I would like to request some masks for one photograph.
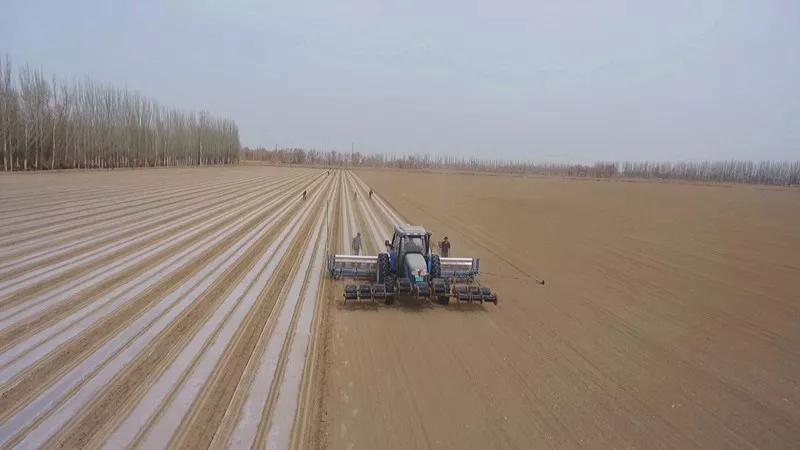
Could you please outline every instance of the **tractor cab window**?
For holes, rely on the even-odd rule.
[[[407,237],[403,237],[402,242],[403,248],[405,253],[424,253],[424,243],[422,238],[417,236],[411,237],[405,236]]]

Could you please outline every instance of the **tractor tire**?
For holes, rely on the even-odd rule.
[[[384,284],[384,285],[388,293],[395,293],[394,285],[395,281],[390,272],[390,264],[389,255],[386,253],[380,253],[378,256],[378,282]],[[390,295],[386,295],[384,302],[387,306],[393,304],[393,297]]]
[[[380,253],[378,256],[378,265],[377,269],[378,275],[378,282],[386,285],[390,280],[390,264],[389,255],[385,253]]]
[[[441,278],[441,262],[439,256],[434,254],[435,255],[431,255],[431,265],[430,276],[432,279]]]

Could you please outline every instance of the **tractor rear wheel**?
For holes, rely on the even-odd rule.
[[[440,256],[433,254],[435,255],[431,255],[431,266],[430,275],[432,279],[441,278],[441,265]]]
[[[390,280],[390,266],[389,255],[385,253],[380,253],[378,256],[378,266],[377,270],[379,283],[387,284]]]
[[[393,295],[395,291],[395,287],[394,285],[395,281],[390,272],[390,261],[388,253],[380,253],[378,256],[378,265],[377,270],[378,282],[384,284],[388,293],[393,294],[386,296],[384,301],[386,305],[391,305],[393,302]]]

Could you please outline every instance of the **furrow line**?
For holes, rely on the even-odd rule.
[[[311,334],[312,325],[320,294],[328,235],[328,229],[324,225],[330,222],[330,210],[328,210],[325,217],[321,217],[317,226],[313,264],[309,271],[306,265],[307,276],[302,299],[296,306],[293,319],[291,339],[287,341],[282,352],[284,362],[281,379],[272,413],[271,420],[266,437],[266,449],[271,450],[290,448],[292,438],[292,433],[296,423],[300,391]],[[328,197],[332,197],[332,190]]]
[[[46,279],[52,282],[56,280],[63,281],[58,275],[76,271],[86,271],[98,266],[108,264],[109,260],[113,260],[132,252],[134,247],[138,245],[148,245],[168,237],[170,233],[175,232],[213,216],[217,211],[225,209],[227,206],[222,206],[211,211],[206,210],[184,219],[177,223],[167,224],[147,232],[135,235],[119,242],[82,255],[80,254],[52,265],[24,273],[15,279],[0,283],[0,298],[9,297],[11,293],[32,287],[38,290]],[[241,202],[240,198],[237,203]]]
[[[212,447],[261,447],[258,442],[263,441],[269,420],[273,413],[275,405],[276,388],[279,384],[284,366],[287,346],[290,341],[294,322],[295,311],[305,287],[311,255],[318,242],[319,230],[324,218],[319,216],[311,230],[311,238],[305,247],[302,258],[292,277],[286,278],[292,282],[286,284],[279,304],[269,322],[262,328],[259,338],[260,345],[252,354],[246,369],[248,383],[241,383],[235,392],[236,408],[229,410],[222,427],[223,432],[215,436]]]
[[[401,216],[378,194],[374,191],[373,196],[373,200],[383,212],[392,229],[394,225],[405,224],[406,220]],[[364,191],[368,193],[369,187],[357,174],[353,174],[357,183],[361,185]]]
[[[351,245],[351,241],[357,232],[358,228],[351,198],[351,193],[350,186],[345,177],[343,183],[346,191],[346,211],[347,213],[346,220],[349,225],[349,230],[351,234],[349,234],[344,243],[346,254],[352,254]]]
[[[127,217],[109,222],[100,223],[90,227],[80,227],[65,235],[53,237],[52,241],[60,240],[63,245],[45,240],[37,240],[31,243],[20,244],[20,248],[15,250],[23,251],[25,247],[38,246],[43,249],[31,253],[30,249],[24,253],[23,257],[14,260],[12,251],[5,252],[11,260],[0,265],[0,273],[6,273],[14,269],[18,269],[24,265],[53,258],[69,251],[76,251],[80,249],[87,251],[131,233],[140,233],[159,225],[165,224],[171,221],[202,210],[224,204],[232,200],[241,200],[265,189],[296,181],[294,179],[280,179],[261,186],[252,186],[246,190],[233,190],[226,192],[216,192],[192,200],[191,204],[177,210],[168,210],[168,215],[163,215],[168,205],[154,207],[138,216]],[[105,228],[110,229],[98,234],[92,233],[94,228]],[[69,234],[79,239],[67,240]],[[131,224],[120,229],[119,225],[127,223]],[[81,235],[89,235],[80,240]]]
[[[253,296],[258,298],[256,304],[238,329],[232,341],[210,376],[202,392],[197,398],[192,409],[175,433],[170,444],[188,448],[207,447],[221,428],[225,413],[232,407],[232,400],[246,385],[245,371],[250,361],[254,356],[258,338],[268,326],[269,320],[277,315],[280,293],[292,281],[292,271],[297,269],[303,249],[307,244],[314,222],[314,217],[324,205],[321,194],[314,200],[314,205],[300,221],[302,225],[288,243],[286,255],[277,267],[269,268],[274,271],[271,276],[263,278],[253,291]],[[329,192],[329,188],[319,192]],[[284,305],[288,298],[283,298]]]
[[[342,234],[343,232],[342,239],[343,245],[342,254],[351,254],[350,241],[353,237],[351,225],[352,220],[348,217],[344,215],[343,219]],[[341,197],[341,208],[342,214],[349,214],[350,209],[349,206],[349,197],[346,188],[346,183],[343,181],[343,172],[339,172],[339,177],[342,178],[340,183]]]
[[[163,241],[156,241],[151,245],[140,249],[124,258],[101,267],[71,280],[66,279],[59,283],[53,283],[51,288],[34,296],[17,295],[18,305],[4,309],[0,315],[0,328],[4,328],[15,321],[7,322],[10,318],[24,311],[36,308],[36,312],[41,309],[40,303],[50,301],[49,305],[61,301],[90,287],[99,287],[100,281],[109,279],[132,266],[146,260],[148,256],[158,252],[168,242],[175,242],[171,235],[167,235]],[[184,231],[177,242],[196,236],[204,229],[210,226],[215,226],[221,221],[230,220],[242,212],[250,210],[253,203],[270,199],[273,194],[269,193],[266,198],[261,198],[257,194],[243,203],[231,205],[235,208],[208,222],[199,222]],[[8,306],[11,301],[7,301],[4,306]],[[280,195],[281,191],[277,191],[275,195]]]
[[[30,233],[34,231],[41,232],[43,228],[52,228],[56,226],[68,227],[71,223],[89,218],[110,218],[123,217],[126,213],[143,208],[147,209],[153,202],[172,201],[190,198],[195,194],[202,195],[216,189],[224,188],[224,186],[213,185],[199,190],[195,187],[178,187],[174,190],[156,192],[143,198],[136,196],[131,200],[124,197],[114,197],[107,200],[105,205],[90,207],[80,202],[73,202],[62,209],[68,209],[72,213],[66,213],[59,211],[52,211],[48,208],[44,213],[32,213],[25,215],[16,214],[0,223],[0,234],[3,242],[7,240],[20,230]],[[234,180],[231,184],[236,185],[242,182]],[[33,200],[38,210],[40,206]]]
[[[314,429],[311,424],[323,421],[323,402],[328,368],[326,363],[329,340],[331,336],[330,329],[332,299],[338,297],[340,287],[338,283],[323,277],[318,300],[316,303],[310,330],[310,339],[307,349],[300,389],[298,396],[298,408],[292,430],[291,444],[289,448],[296,449],[303,449],[312,446],[317,435],[316,431],[322,428]],[[343,208],[336,211],[330,211],[333,218],[329,218],[328,237],[334,237],[323,243],[327,254],[335,254],[343,242],[335,238],[344,218]],[[337,171],[337,178],[341,184],[343,178],[343,171]],[[312,437],[311,431],[315,431]]]
[[[384,239],[381,238],[383,229],[382,231],[375,216],[371,208],[364,204],[365,200],[360,201],[356,201],[361,211],[362,215],[368,226],[375,244],[375,249],[379,251],[384,247]],[[349,182],[353,185],[353,176],[350,172],[349,177]],[[355,191],[355,186],[353,186],[353,187]]]
[[[30,369],[25,372],[13,383],[9,383],[3,386],[3,401],[23,404],[21,397],[33,395],[25,388],[24,383],[47,386],[46,377],[54,380],[74,366],[81,362],[82,356],[98,347],[114,333],[122,330],[141,315],[152,317],[160,315],[158,310],[164,306],[160,300],[166,294],[180,296],[193,286],[202,282],[202,274],[197,274],[198,266],[194,264],[187,264],[162,284],[141,294],[84,332],[69,340]],[[204,251],[197,260],[198,264],[207,261],[209,257],[223,252],[230,254],[230,245],[247,233],[249,227],[262,223],[262,217],[255,217],[248,225],[237,230],[222,241]],[[295,201],[280,208],[264,226],[273,224],[289,211]],[[12,412],[8,407],[1,413],[5,417]],[[182,283],[182,288],[175,291],[176,283]],[[252,236],[258,229],[251,231],[246,236]],[[14,390],[18,385],[23,388]],[[168,295],[167,300],[173,300]]]
[[[260,257],[250,270],[234,288],[219,307],[192,338],[176,358],[154,383],[115,429],[106,442],[106,447],[119,448],[145,439],[154,440],[169,440],[182,421],[204,383],[244,317],[251,308],[263,285],[270,280],[275,269],[284,258],[288,247],[310,209],[310,205],[302,208]],[[167,410],[178,411],[167,414]]]
[[[0,196],[0,199],[4,200],[0,214],[9,214],[29,210],[31,200],[37,201],[37,207],[51,208],[63,204],[72,204],[76,201],[90,201],[107,198],[114,198],[120,193],[129,192],[131,188],[139,188],[140,186],[128,184],[120,184],[113,186],[103,185],[84,185],[71,189],[66,189],[63,185],[42,187],[35,185],[30,186],[36,190],[23,192],[12,190],[13,186],[6,191],[12,194],[8,197]],[[182,184],[173,180],[156,182],[155,186],[175,186]],[[50,202],[41,202],[43,197],[49,199],[53,193],[58,193],[57,199]],[[154,189],[154,185],[149,185],[144,188],[148,191],[161,189]]]
[[[65,423],[77,420],[76,413],[85,419],[89,411],[101,411],[100,416],[106,417],[121,407],[119,399],[130,399],[132,393],[144,388],[146,381],[159,374],[162,369],[152,371],[153,367],[163,367],[204,322],[207,317],[227,294],[233,281],[240,279],[242,265],[250,267],[255,260],[253,248],[271,237],[276,221],[284,221],[287,217],[281,216],[234,238],[235,243],[171,293],[102,345],[78,365],[59,377],[58,381],[42,392],[22,410],[0,427],[0,437],[9,436],[12,441],[27,445],[40,446],[52,437]],[[84,431],[79,430],[78,437],[85,436]],[[11,431],[18,431],[12,438]]]
[[[45,213],[35,212],[23,215],[16,214],[12,218],[0,221],[0,229],[5,234],[18,228],[9,226],[21,223],[26,223],[22,228],[32,227],[30,222],[43,222],[52,217],[56,217],[62,222],[93,215],[95,210],[102,210],[107,214],[143,205],[148,205],[155,200],[163,200],[166,191],[166,199],[180,199],[214,190],[236,185],[247,184],[257,181],[259,176],[252,179],[231,181],[222,185],[213,184],[209,187],[205,187],[207,183],[193,182],[189,186],[183,185],[178,186],[169,185],[163,190],[157,190],[147,194],[136,193],[134,197],[120,201],[118,196],[107,196],[108,200],[89,203],[82,202],[78,206],[70,198],[64,201],[67,205],[61,208],[51,205],[47,207]],[[65,216],[61,209],[74,209],[75,205],[80,207],[80,212]],[[109,200],[115,200],[111,209],[107,208]]]
[[[124,193],[133,188],[141,189],[141,172],[126,175],[121,172],[114,173],[113,184],[109,185],[108,178],[95,182],[87,182],[87,178],[107,178],[109,173],[94,172],[81,174],[52,174],[30,173],[19,176],[10,183],[0,183],[8,187],[0,192],[1,193],[13,192],[13,196],[7,197],[0,195],[0,199],[7,200],[3,205],[12,205],[16,202],[28,205],[28,200],[42,197],[43,193],[76,194],[88,192],[92,194],[86,199],[101,198],[112,192]],[[191,182],[196,181],[197,172],[187,171],[181,171],[170,169],[170,178],[154,180],[143,188],[149,191],[160,186],[166,187],[185,184],[186,178]],[[217,173],[210,176],[207,180],[212,182],[229,178],[225,173]],[[62,183],[57,185],[56,181]]]
[[[38,239],[43,235],[51,236],[65,233],[78,227],[91,226],[95,227],[104,225],[112,221],[128,219],[131,214],[145,213],[157,206],[166,206],[166,201],[170,204],[180,204],[189,201],[196,201],[196,195],[179,195],[172,198],[163,199],[155,202],[145,203],[140,207],[124,209],[118,212],[82,216],[72,220],[45,223],[41,226],[27,225],[23,227],[25,231],[21,233],[12,233],[1,228],[7,236],[0,238],[0,245],[13,248],[24,243],[30,244],[29,240]],[[256,188],[260,187],[262,183],[274,181],[273,177],[264,179],[257,179],[244,183],[234,183],[220,187],[213,186],[201,191],[198,195],[214,195],[235,194],[238,190]],[[82,205],[74,205],[76,209]],[[191,194],[191,191],[186,191]]]
[[[150,219],[168,206],[179,205],[187,203],[186,198],[182,198],[167,204],[160,204],[156,201],[148,207],[142,208],[137,212],[131,212],[123,216],[108,220],[99,220],[95,217],[88,221],[70,226],[48,230],[42,239],[43,230],[29,233],[28,239],[22,239],[20,234],[12,236],[15,243],[5,246],[4,254],[22,250],[28,250],[37,247],[48,247],[50,243],[60,241],[69,237],[86,236],[98,238],[105,235],[96,233],[113,228],[117,230],[119,225],[140,226],[143,219]],[[258,180],[252,183],[236,185],[223,189],[209,192],[200,197],[200,199],[211,198],[215,196],[230,196],[247,193],[264,187],[264,182],[271,185],[280,180],[310,178],[310,175],[289,175],[262,180]],[[200,200],[193,196],[190,203],[196,203]]]
[[[99,297],[90,295],[86,301],[76,301],[62,312],[49,320],[39,315],[33,324],[26,324],[29,329],[39,324],[39,329],[58,320],[58,323],[28,339],[24,342],[4,352],[8,363],[4,367],[13,362],[16,358],[57,334],[69,328],[70,336],[81,331],[102,317],[103,311],[109,311],[114,309],[178,270],[184,264],[192,261],[194,257],[244,223],[287,200],[292,194],[287,192],[271,201],[220,229],[222,225],[210,230],[215,232],[201,241],[199,235],[184,249],[182,244],[163,251],[160,259],[153,259],[130,271],[129,275],[123,278],[113,280],[110,284],[114,289]],[[24,336],[22,331],[8,330],[12,336],[21,336],[13,341],[18,341]],[[0,381],[5,376],[4,372],[0,372]],[[71,293],[61,294],[69,298]],[[239,216],[233,211],[233,217]],[[49,346],[58,345],[50,342]],[[69,317],[63,317],[70,312]],[[67,339],[62,336],[61,341]],[[39,348],[38,352],[45,351]],[[28,334],[37,330],[29,331]]]

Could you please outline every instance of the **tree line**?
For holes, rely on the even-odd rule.
[[[800,185],[800,161],[699,161],[659,162],[651,161],[629,162],[598,161],[592,164],[544,163],[461,157],[449,155],[434,156],[426,155],[390,155],[311,150],[297,148],[277,149],[256,149],[244,148],[240,157],[242,160],[259,161],[270,164],[320,165],[334,167],[375,167],[405,169],[426,169],[526,175],[550,175],[604,178],[634,178],[712,182],[751,183],[773,185]]]
[[[109,86],[89,80],[69,81],[46,77],[42,70],[25,64],[15,74],[10,57],[0,58],[0,143],[5,171],[169,166],[188,165],[228,164],[238,162],[240,144],[237,125],[230,119],[213,117],[207,111],[189,112],[164,106],[137,91]]]

